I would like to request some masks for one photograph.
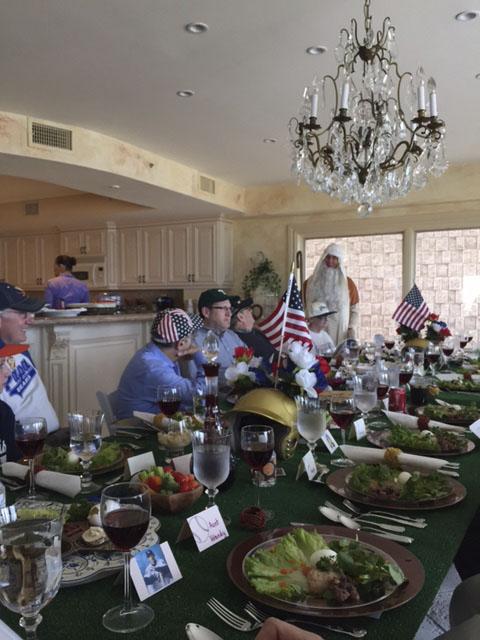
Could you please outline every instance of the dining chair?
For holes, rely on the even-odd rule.
[[[110,393],[106,393],[100,390],[96,392],[96,396],[101,409],[104,414],[104,420],[108,430],[108,435],[113,435],[113,426],[117,419],[115,415],[113,407],[115,403],[116,391]]]

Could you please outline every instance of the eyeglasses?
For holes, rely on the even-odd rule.
[[[232,313],[232,308],[229,306],[212,306],[211,309],[223,310],[223,311],[228,313]]]

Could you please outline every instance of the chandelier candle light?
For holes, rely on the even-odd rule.
[[[314,191],[322,191],[346,203],[357,202],[360,217],[367,217],[376,205],[404,196],[413,188],[421,189],[425,186],[429,175],[440,176],[448,166],[444,151],[445,124],[438,116],[436,84],[432,77],[427,82],[421,66],[414,75],[410,72],[400,73],[396,61],[396,43],[395,30],[387,16],[384,20],[381,31],[373,32],[370,11],[370,0],[364,0],[364,19],[365,35],[361,44],[358,38],[358,23],[352,18],[350,30],[342,28],[335,56],[339,65],[335,76],[325,75],[320,82],[316,76],[310,87],[305,88],[299,118],[291,118],[289,126],[293,150],[292,170],[299,183],[302,179]],[[323,128],[319,122],[319,111],[323,112],[322,120],[327,122],[333,114],[331,122]],[[427,90],[430,97],[427,111]]]

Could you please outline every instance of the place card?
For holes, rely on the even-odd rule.
[[[191,474],[191,467],[192,453],[172,458],[172,463],[176,471],[186,474]]]
[[[354,425],[356,437],[357,441],[362,439],[362,438],[366,437],[366,426],[365,422],[363,418],[361,418],[355,421],[354,420]]]
[[[152,451],[144,453],[130,457],[127,460],[129,471],[131,476],[143,470],[147,470],[151,467],[156,465],[153,453]]]
[[[322,442],[323,442],[330,454],[332,454],[338,447],[339,446],[335,439],[332,435],[330,431],[327,429],[323,435],[321,437]]]
[[[318,474],[316,462],[313,455],[312,450],[307,453],[302,457],[304,468],[307,474],[309,480],[312,481]]]
[[[479,439],[480,437],[480,419],[478,419],[470,425],[469,430],[476,435]]]
[[[217,506],[215,505],[186,519],[198,549],[201,552],[221,541],[229,536],[228,532],[225,525],[222,517]]]
[[[164,589],[182,578],[180,571],[168,542],[160,544],[156,544],[135,554],[130,561],[130,570],[132,579],[139,598],[142,601]]]

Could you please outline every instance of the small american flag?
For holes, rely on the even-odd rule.
[[[426,319],[430,313],[430,311],[422,296],[418,288],[415,284],[395,311],[392,318],[401,324],[411,329],[416,331],[422,328]]]
[[[312,342],[307,324],[299,290],[294,275],[290,290],[289,302],[287,306],[287,297],[289,289],[284,293],[272,314],[258,324],[259,329],[261,330],[275,348],[279,347],[282,341],[282,328],[285,315],[286,315],[285,327],[283,337],[284,340],[293,339],[312,346]]]

